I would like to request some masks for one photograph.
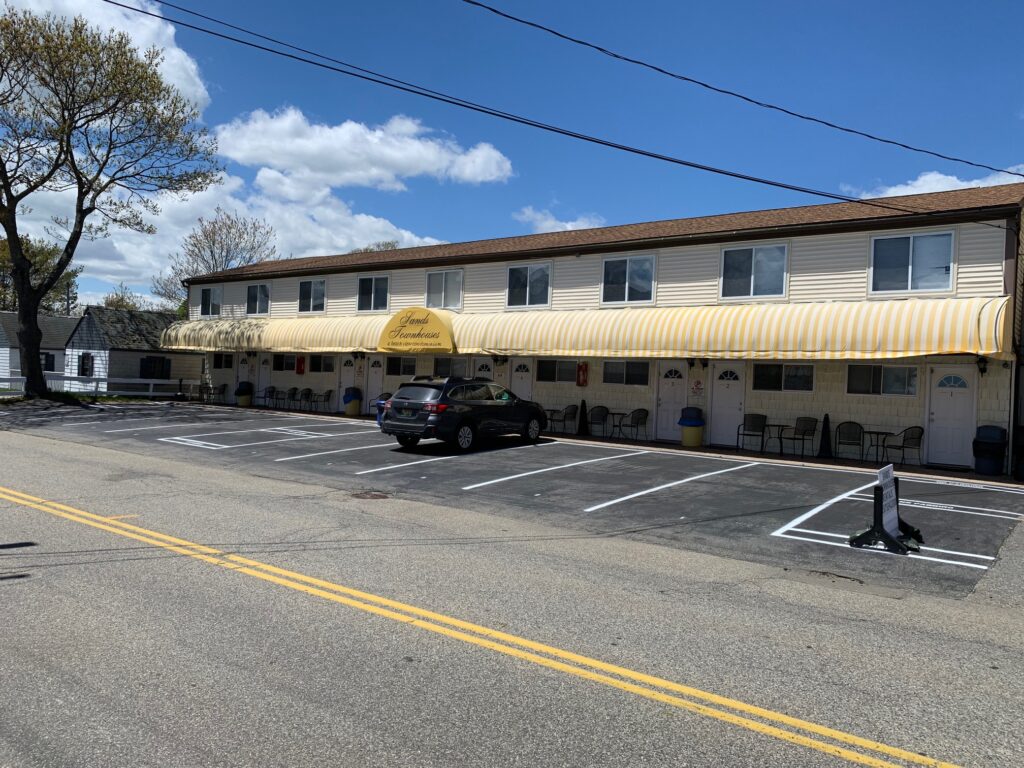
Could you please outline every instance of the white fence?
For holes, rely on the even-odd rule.
[[[56,392],[70,392],[78,394],[98,396],[170,397],[180,395],[189,396],[194,392],[201,391],[199,380],[173,379],[109,378],[68,376],[57,374],[46,374],[45,378],[50,390]],[[24,392],[25,377],[0,378],[0,394],[16,395]]]

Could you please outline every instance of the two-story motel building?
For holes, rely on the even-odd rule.
[[[968,467],[976,425],[993,424],[1014,430],[1021,317],[1021,213],[1024,183],[884,199],[759,211],[376,252],[269,261],[189,280],[189,318],[164,332],[163,348],[205,352],[213,385],[250,380],[259,391],[268,386],[333,390],[330,410],[342,410],[340,394],[352,385],[364,391],[363,408],[413,375],[484,375],[551,409],[585,401],[617,411],[648,408],[653,439],[678,440],[680,410],[688,405],[704,408],[708,445],[733,445],[744,412],[768,414],[769,421],[792,424],[800,415],[860,422],[865,428],[898,432],[915,424],[925,428],[923,463]]]

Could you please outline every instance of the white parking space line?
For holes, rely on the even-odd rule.
[[[825,509],[866,489],[876,485],[877,479],[871,482],[850,490],[830,499],[815,507],[779,528],[770,535],[774,536],[782,536],[787,531],[801,524]]]
[[[708,477],[722,474],[742,469],[762,465],[757,462],[752,462],[716,471],[702,474],[686,478],[647,489],[599,504],[586,508],[583,512],[591,512],[645,495],[657,492],[672,487],[702,479]]]
[[[292,429],[322,427],[330,426],[319,422],[312,424],[289,425],[286,427],[251,427],[247,429],[214,432],[212,433],[199,433],[179,436],[179,437],[190,438],[216,436],[232,434],[241,434],[259,432],[271,432],[280,429]],[[356,431],[351,434],[358,434]],[[380,431],[375,429],[370,431]]]
[[[353,473],[356,475],[361,475],[368,474],[396,469],[404,467],[452,459],[460,458],[460,455],[451,455],[436,457],[414,461],[398,464],[384,466]]]
[[[207,448],[213,450],[233,449],[286,442],[337,437],[346,437],[355,435],[375,433],[380,434],[378,429],[371,430],[337,433],[310,434],[308,435],[238,444],[222,444],[205,441],[194,440],[193,438],[202,436],[200,435],[189,437],[185,436],[177,437],[158,438],[158,441]],[[246,430],[245,432],[257,431],[272,432],[272,430]]]
[[[983,555],[924,546],[922,545],[920,550],[940,553],[990,561],[994,561],[995,557]],[[834,533],[802,528],[792,528],[791,531],[798,532],[848,540],[849,536],[845,534]]]
[[[960,514],[965,514],[999,518],[1003,519],[1016,520],[1023,518],[1024,514],[1010,511],[961,505],[956,505],[920,500],[899,498],[899,508],[912,508],[952,512]],[[873,502],[873,497],[860,494],[851,497],[851,500]]]
[[[622,453],[612,456],[606,456],[594,459],[580,461],[548,467],[540,469],[498,478],[462,487],[462,490],[469,490],[513,480],[529,476],[577,466],[646,454],[651,452],[642,450]]]
[[[979,490],[1009,494],[1014,495],[1024,495],[1024,489],[1005,487],[972,482],[952,480],[947,480],[935,478],[922,478],[904,477],[900,476],[901,483],[918,483],[949,486],[964,488],[970,490]]]
[[[257,419],[231,420],[212,422],[180,422],[162,425],[141,427],[124,428],[108,430],[104,430],[103,433],[117,433],[122,432],[177,428],[181,428],[191,426],[204,427],[228,424],[237,424],[249,422],[257,422],[264,423],[275,420],[272,418],[261,418]],[[194,417],[194,414],[181,414],[181,417],[186,418]]]
[[[32,417],[23,418],[22,421],[38,421],[60,419],[71,419],[92,418],[94,419],[101,414],[94,412],[87,414],[68,415],[60,414],[52,414],[48,416]],[[117,416],[117,414],[111,414],[111,416]]]
[[[390,447],[394,448],[396,444],[389,442],[365,446],[359,446],[307,454],[297,456],[293,456],[276,459],[273,461],[280,462],[291,461],[333,454],[378,448]]]
[[[912,553],[905,555],[894,555],[900,557],[907,557],[911,559],[923,560],[983,570],[988,570],[987,565],[938,558]],[[805,541],[822,545],[841,547],[845,549],[851,549],[848,544],[811,538],[806,536],[800,536],[784,533],[778,537],[796,540]],[[882,550],[867,547],[855,549],[861,553],[871,553],[883,555],[892,555],[892,553]]]

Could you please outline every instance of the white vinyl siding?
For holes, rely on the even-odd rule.
[[[590,255],[577,258],[561,258],[553,260],[552,281],[552,310],[595,309],[599,307],[603,269],[603,261],[600,255]]]
[[[1004,253],[1006,229],[976,224],[959,225],[956,237],[956,257],[955,286],[957,295],[966,297],[998,295],[1002,293],[1003,275],[1002,257]],[[1001,227],[1005,227],[1005,222],[991,222]]]
[[[658,306],[714,305],[718,299],[719,284],[718,279],[720,248],[715,245],[706,245],[681,248],[660,251],[657,261],[657,283],[658,287],[657,302]]]
[[[495,264],[468,265],[465,269],[464,282],[463,311],[477,313],[500,312],[505,309],[505,281],[508,263],[503,262]]]

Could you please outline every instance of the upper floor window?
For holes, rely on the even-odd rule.
[[[358,281],[358,311],[376,311],[387,310],[389,298],[389,276],[372,276],[370,277],[360,277]]]
[[[298,312],[319,312],[324,311],[325,305],[325,279],[313,280],[301,281],[299,284],[299,299]]]
[[[201,288],[201,303],[200,312],[201,316],[218,316],[221,314],[222,294],[222,287],[218,286]]]
[[[654,256],[639,256],[604,260],[602,303],[652,302],[653,298],[654,270]]]
[[[539,265],[517,266],[508,268],[507,295],[507,306],[511,307],[534,306],[542,306],[550,304],[550,264],[541,264]]]
[[[893,237],[875,237],[872,242],[871,290],[875,292],[936,291],[947,291],[952,289],[952,252],[953,238],[952,233],[931,233],[927,234]]]
[[[268,284],[259,284],[247,286],[247,314],[252,315],[260,315],[269,313],[270,288]]]
[[[768,245],[727,249],[723,250],[721,297],[728,298],[778,296],[785,296],[785,282],[787,263],[787,247],[783,245]]]
[[[427,273],[427,284],[426,307],[431,308],[459,309],[462,304],[463,276],[462,270],[445,270]]]

